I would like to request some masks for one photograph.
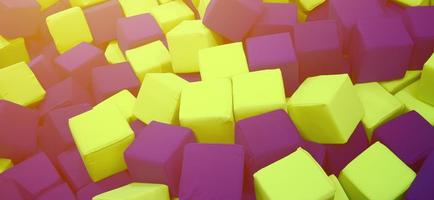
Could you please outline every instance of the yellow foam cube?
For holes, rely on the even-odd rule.
[[[153,8],[151,11],[151,14],[155,19],[165,34],[167,33],[173,28],[180,23],[185,20],[194,20],[195,18],[193,11],[184,3],[180,1],[171,1],[173,2],[166,3]]]
[[[47,17],[46,22],[50,33],[53,39],[57,49],[61,54],[68,50],[83,42],[91,43],[93,42],[93,38],[84,14],[80,7],[75,7],[65,10],[61,11]]]
[[[258,200],[275,200],[304,199],[320,199],[322,200],[331,199],[335,193],[335,189],[328,177],[321,167],[309,153],[300,147],[299,149],[287,156],[275,162],[260,170],[254,174],[254,181],[256,196]]]
[[[233,86],[233,95],[234,113],[236,121],[268,112],[280,109],[286,110],[286,100],[282,77],[280,69],[274,69],[272,70],[266,70],[253,72],[237,75],[232,78]]]
[[[127,167],[124,158],[124,152],[134,139],[134,133],[127,121],[120,111],[114,105],[105,109],[93,109],[69,119],[69,126],[73,137],[85,166],[92,180],[96,182],[126,169]]]
[[[363,108],[351,80],[347,74],[341,74],[339,75],[327,75],[312,77],[305,80],[293,95],[288,103],[288,110],[291,117],[301,134],[306,139],[314,142],[330,144],[345,144],[361,120],[364,114]]]
[[[122,51],[119,46],[118,42],[116,41],[111,41],[106,48],[105,53],[105,57],[107,61],[111,64],[116,64],[126,62],[126,59]]]
[[[423,71],[422,72],[418,89],[417,93],[417,97],[424,102],[434,106],[434,52],[431,57],[429,59],[424,65]]]
[[[110,191],[100,194],[92,198],[92,200],[121,200],[119,199],[126,200],[142,200],[146,199],[153,200],[170,200],[170,197],[169,193],[168,186],[162,184],[142,183],[131,183],[129,184]]]
[[[261,2],[266,3],[292,3],[292,0],[264,0]]]
[[[0,96],[4,99],[17,104],[24,106],[32,106],[40,102],[45,96],[46,92],[29,67],[26,63],[22,62],[0,69]]]
[[[412,83],[416,81],[420,78],[421,72],[420,70],[411,70],[407,71],[402,79],[394,80],[390,81],[380,82],[380,85],[384,87],[386,90],[392,94],[396,94],[399,91],[403,89]]]
[[[422,101],[417,98],[417,93],[418,89],[419,81],[416,82],[410,85],[396,94],[395,95],[405,106],[406,107],[406,111],[415,111],[419,113],[426,120],[432,125],[434,126],[434,106],[433,106]]]
[[[396,117],[401,114],[404,110],[404,105],[395,97],[389,93],[381,86],[376,82],[371,82],[373,83],[356,84],[355,87],[359,98],[362,104],[365,114],[362,120],[363,123],[369,138],[370,139],[374,130],[386,122]]]
[[[30,60],[30,58],[25,45],[25,40],[22,38],[18,38],[8,41],[0,35],[0,69],[20,62],[24,62],[28,63]]]
[[[297,0],[298,5],[305,11],[309,12],[313,10],[317,7],[324,3],[327,0]]]
[[[156,121],[171,124],[179,124],[179,120],[178,116],[179,112],[179,103],[182,90],[188,83],[188,82],[174,74],[170,73],[151,73],[146,75],[142,83],[133,112],[135,116],[143,122],[148,124],[152,121]]]
[[[11,159],[4,158],[0,158],[0,174],[9,169],[13,167],[13,164]]]
[[[391,151],[385,146],[379,142],[376,142],[349,163],[341,172],[339,176],[339,180],[349,198],[352,199],[364,200],[381,199],[401,199],[406,190],[409,188],[416,175],[412,170]]]
[[[138,15],[150,12],[152,8],[158,6],[158,1],[156,0],[119,0],[119,2],[123,10],[126,17],[129,17]]]
[[[136,101],[136,97],[133,95],[127,90],[123,90],[119,92],[101,102],[94,107],[94,109],[107,109],[107,107],[109,107],[114,106],[118,108],[121,113],[125,118],[127,120],[130,122],[134,121],[136,119],[133,113],[133,111]]]
[[[48,8],[52,6],[58,2],[60,1],[58,0],[36,0],[40,6],[42,11],[47,9]]]
[[[219,79],[208,81],[191,83],[183,89],[181,97],[179,119],[182,126],[192,129],[200,143],[234,143],[234,125],[232,97],[232,87],[231,80],[227,79]]]
[[[106,0],[69,0],[71,7],[77,7],[75,6],[81,7],[83,8],[92,6],[96,4],[101,3],[105,1],[108,1]]]
[[[430,4],[430,0],[393,0],[397,3],[403,6],[409,6],[413,7],[418,6],[429,6]]]
[[[202,80],[207,80],[219,78],[231,78],[231,77],[239,74],[246,73],[249,71],[246,57],[244,51],[242,42],[236,42],[238,43],[233,43],[214,47],[206,48],[199,51],[199,62],[200,72]]]
[[[203,19],[203,18],[205,15],[206,10],[208,6],[211,1],[212,0],[200,0],[197,7],[198,12],[201,19]]]
[[[144,77],[147,73],[155,73],[168,72],[172,71],[171,68],[171,58],[169,52],[162,42],[160,40],[126,51],[126,56],[139,80],[142,81]]]
[[[330,175],[329,178],[334,186],[335,188],[335,193],[333,199],[334,200],[349,200],[345,192],[335,175]]]

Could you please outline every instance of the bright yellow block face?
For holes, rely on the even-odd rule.
[[[417,112],[427,120],[430,124],[434,126],[434,106],[433,106],[422,101],[417,98],[417,94],[418,86],[420,81],[417,81],[396,94],[395,96],[406,106],[406,111],[415,111]]]
[[[32,106],[44,99],[46,93],[44,89],[35,76],[32,71],[26,63],[21,62],[2,69],[0,69],[0,97],[11,102],[24,106]]]
[[[20,62],[24,62],[28,63],[30,60],[25,44],[25,40],[22,38],[18,38],[8,41],[2,37],[0,35],[0,69]]]
[[[202,24],[201,20],[188,20],[184,21],[168,32],[166,36],[172,60],[172,65],[174,73],[188,73],[199,72],[198,53],[200,49],[216,46],[219,44],[218,36]]]
[[[124,158],[124,152],[128,146],[134,139],[134,134],[126,119],[115,106],[114,106],[103,109],[94,109],[69,119],[69,125],[71,132],[89,175],[94,182],[98,181],[124,170],[127,168]]]
[[[13,165],[12,160],[4,158],[0,158],[0,174],[9,169],[13,167]]]
[[[158,1],[156,0],[119,0],[119,2],[123,10],[126,17],[129,17],[138,15],[150,12],[152,8],[158,6]]]
[[[425,63],[421,76],[421,77],[417,93],[417,97],[421,100],[430,105],[434,106],[434,53],[433,53],[429,60]]]
[[[386,90],[392,94],[395,94],[420,78],[421,71],[417,70],[409,70],[411,71],[406,71],[405,76],[401,79],[390,81],[380,82],[380,85],[386,89]]]
[[[194,20],[195,18],[193,11],[184,3],[179,1],[174,1],[160,5],[156,7],[151,10],[151,14],[155,19],[165,34],[167,33],[176,26],[180,23],[185,20]]]
[[[233,93],[234,113],[236,121],[279,109],[286,110],[286,100],[282,78],[280,69],[276,69],[272,70],[266,70],[253,72],[237,75],[232,78],[233,86]]]
[[[36,0],[39,4],[41,8],[42,11],[45,10],[50,7],[57,3],[60,0]]]
[[[346,194],[338,180],[335,175],[330,175],[329,178],[334,186],[335,190],[335,194],[334,195],[333,200],[349,200]]]
[[[310,154],[301,148],[287,156],[275,162],[260,170],[254,174],[254,180],[256,196],[258,200],[278,200],[301,199],[313,199],[324,200],[331,199],[335,193],[334,187],[326,174],[321,167]]]
[[[92,6],[96,4],[101,3],[105,1],[108,1],[106,0],[69,0],[71,7],[75,7],[76,6],[81,7],[83,8]]]
[[[397,3],[403,6],[409,6],[413,7],[418,6],[429,6],[430,4],[429,0],[393,0]]]
[[[401,199],[403,195],[409,187],[414,179],[416,174],[391,151],[379,141],[371,146],[352,161],[343,169],[339,176],[339,180],[350,199],[366,200],[371,199]]]
[[[200,0],[197,7],[198,12],[201,19],[203,19],[203,18],[205,15],[206,10],[208,6],[211,1],[212,0]]]
[[[264,0],[261,2],[266,3],[292,3],[292,0]]]
[[[50,33],[59,52],[63,53],[68,50],[83,42],[92,43],[93,39],[92,34],[90,30],[83,12],[80,7],[74,7],[69,9],[56,13],[47,17],[46,22]]]
[[[300,132],[305,139],[315,142],[329,144],[342,144],[346,143],[364,115],[363,107],[356,93],[356,91],[348,75],[343,73],[342,75],[328,75],[312,77],[305,80],[292,96],[288,103],[288,110],[291,117]]]
[[[249,72],[247,61],[243,48],[243,44],[240,42],[236,42],[238,43],[233,43],[214,47],[208,48],[203,49],[199,51],[199,64],[201,77],[204,81],[213,79],[222,78],[230,78],[236,75]]]
[[[154,42],[126,51],[126,55],[127,59],[130,63],[136,75],[140,81],[143,81],[144,76],[148,73],[152,73],[171,72],[171,58],[169,53],[167,49],[162,42],[159,40]]]
[[[105,57],[107,61],[111,64],[116,64],[126,62],[126,59],[122,51],[121,50],[117,41],[113,41],[109,43],[105,51]]]
[[[167,186],[162,184],[142,183],[131,183],[122,187],[103,193],[98,195],[92,198],[92,200],[121,200],[119,199],[126,200],[142,200],[147,199],[152,200],[170,200],[169,191]]]
[[[234,143],[234,126],[232,96],[232,85],[230,79],[219,79],[208,81],[191,83],[183,89],[181,97],[180,111],[179,116],[180,124],[193,130],[199,142],[204,143]]]
[[[123,90],[108,98],[94,107],[94,109],[107,109],[108,107],[115,106],[128,121],[131,122],[135,120],[135,116],[133,114],[133,109],[135,105],[136,101],[136,97],[135,97],[127,90]]]
[[[325,2],[325,0],[297,0],[298,5],[300,5],[303,10],[309,12],[316,8],[317,7]]]
[[[365,115],[362,119],[362,121],[367,131],[368,137],[370,139],[374,130],[386,122],[394,118],[402,113],[404,109],[404,105],[395,97],[389,93],[382,87],[376,82],[360,84],[355,85],[356,90],[363,107]]]
[[[182,90],[188,83],[188,82],[174,74],[170,73],[151,73],[146,75],[142,83],[133,112],[135,116],[143,122],[148,124],[152,121],[156,121],[171,124],[179,124],[178,113],[179,115],[179,103]]]

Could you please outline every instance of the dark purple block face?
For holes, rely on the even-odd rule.
[[[0,179],[0,199],[11,200],[20,200],[31,199],[32,197],[27,194],[26,193],[20,186],[13,181],[11,180],[6,180]],[[0,177],[1,179],[1,175]]]
[[[75,196],[69,187],[66,183],[63,183],[45,192],[38,197],[37,200],[56,200],[54,199],[63,200],[74,200],[76,199]]]
[[[44,55],[40,55],[31,60],[33,61],[29,62],[29,67],[30,67],[40,83],[46,89],[57,83],[61,81],[61,77],[57,71],[55,70],[54,65],[50,59],[46,56]]]
[[[289,32],[293,33],[293,28],[297,22],[297,8],[295,4],[286,4],[268,3],[264,3],[263,7],[264,7],[262,14],[256,22],[249,34],[249,36],[257,36],[273,34],[278,33]]]
[[[292,41],[290,33],[280,33],[276,34],[268,35],[264,36],[252,37],[246,39],[246,49],[249,67],[249,71],[257,71],[267,69],[272,69],[279,68],[281,69],[285,87],[286,96],[291,96],[296,89],[299,85],[299,68],[296,55]]]
[[[76,194],[77,200],[89,200],[93,198],[95,196],[102,193],[115,189],[128,184],[132,182],[132,180],[128,173],[129,172],[121,172],[119,173],[114,175],[100,181],[96,183],[91,183],[80,189]]]
[[[430,153],[430,154],[426,159],[423,164],[418,173],[416,177],[406,194],[405,199],[410,200],[417,200],[434,199],[433,181],[434,179],[434,151]]]
[[[184,150],[184,158],[181,178],[179,195],[180,199],[198,200],[209,199],[241,199],[242,194],[243,182],[244,154],[243,147],[239,145],[215,144],[187,144]]]
[[[142,131],[146,126],[147,125],[139,120],[136,120],[132,122],[131,121],[130,125],[133,130],[135,134],[136,138],[138,137],[140,132],[142,132]]]
[[[396,118],[381,126],[374,131],[373,137],[373,141],[379,141],[389,148],[402,160],[413,169],[417,171],[425,158],[434,148],[434,127],[415,111],[412,111]]]
[[[201,81],[201,78],[200,73],[183,73],[181,74],[176,74],[180,77],[187,81],[192,82],[196,82]]]
[[[324,166],[325,159],[326,155],[326,149],[325,145],[313,142],[308,141],[304,141],[301,145],[302,148],[309,152],[319,165]]]
[[[72,149],[64,152],[60,154],[57,158],[60,172],[64,178],[69,184],[74,192],[75,191],[76,191],[88,184],[92,182],[88,174],[83,162],[77,149],[74,148]]]

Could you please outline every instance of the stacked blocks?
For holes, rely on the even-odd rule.
[[[434,125],[434,106],[433,106],[422,101],[418,99],[418,95],[419,83],[421,81],[417,81],[407,87],[399,92],[395,95],[406,107],[406,111],[415,111],[419,113],[421,115],[432,125]]]
[[[0,27],[4,27],[0,31],[0,35],[11,38],[22,36],[30,36],[36,34],[39,30],[42,18],[39,5],[36,1],[30,0],[0,0]]]
[[[4,158],[0,158],[0,174],[9,169],[13,167],[13,165],[12,160]]]
[[[126,62],[126,59],[121,49],[120,49],[118,41],[111,41],[107,46],[105,50],[105,56],[108,63],[113,64],[117,64],[121,63]]]
[[[30,58],[27,51],[25,43],[25,40],[22,38],[16,38],[8,41],[5,39],[0,35],[0,69],[20,62],[29,62]]]
[[[410,200],[416,200],[429,199],[434,198],[434,192],[432,189],[432,184],[431,180],[433,180],[434,176],[434,150],[426,159],[412,184],[408,191],[406,192],[405,199]]]
[[[356,91],[348,75],[343,75],[327,75],[314,77],[306,79],[301,85],[290,99],[288,103],[288,110],[291,117],[303,137],[308,140],[321,143],[338,144],[345,144],[362,118],[364,113],[362,105],[356,93]]]
[[[434,53],[433,53],[429,60],[426,62],[422,71],[417,93],[417,97],[422,101],[426,103],[434,106],[434,95],[432,86],[434,85]]]
[[[37,200],[51,200],[55,199],[70,200],[74,200],[76,199],[75,196],[69,187],[66,183],[62,183],[62,184],[56,186],[38,196]]]
[[[131,183],[121,187],[98,195],[92,198],[92,200],[114,200],[121,199],[130,200],[147,199],[170,200],[170,197],[168,191],[168,186],[160,184],[142,183]]]
[[[69,185],[73,191],[77,191],[81,188],[91,183],[92,181],[87,172],[83,162],[77,149],[74,148],[69,150],[65,151],[58,156],[57,159],[59,171]]]
[[[124,12],[126,17],[130,17],[150,12],[152,8],[158,6],[158,1],[156,0],[149,0],[145,1],[141,0],[119,0],[119,2]]]
[[[272,34],[276,33],[289,32],[293,33],[293,28],[297,22],[297,8],[295,4],[289,4],[267,3],[263,4],[264,9],[262,15],[258,19],[249,34],[251,36],[256,36]]]
[[[183,21],[186,20],[194,20],[194,14],[192,10],[182,1],[172,1],[167,3],[158,6],[152,9],[150,13],[155,19],[165,34],[166,34],[177,25]]]

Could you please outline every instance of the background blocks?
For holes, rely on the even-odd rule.
[[[66,151],[58,155],[57,159],[59,171],[64,179],[69,185],[73,191],[77,191],[87,185],[91,184],[92,181],[88,174],[88,173],[81,158],[80,154],[76,148],[71,149]]]
[[[421,74],[421,71],[417,70],[407,70],[403,78],[395,80],[389,81],[379,82],[381,86],[385,88],[389,93],[394,94],[395,94],[400,91],[406,87],[419,79]]]
[[[1,34],[0,36],[0,69],[20,62],[24,62],[28,63],[30,60],[30,58],[27,51],[24,38],[18,38],[7,41],[7,40],[1,37]]]
[[[111,41],[107,46],[105,51],[105,55],[106,59],[109,64],[116,64],[126,62],[126,59],[123,52],[122,51],[119,46],[118,41]]]
[[[426,103],[431,105],[434,106],[434,92],[433,94],[434,86],[434,53],[433,53],[429,60],[425,63],[421,76],[417,93],[418,98]]]
[[[0,158],[0,174],[9,169],[13,167],[13,165],[12,160],[5,158]]]
[[[293,33],[293,28],[297,21],[297,8],[295,4],[285,3],[263,3],[264,9],[262,15],[260,16],[252,29],[249,34],[251,36],[256,36],[272,34],[276,33],[289,32]]]
[[[402,6],[416,7],[417,6],[429,6],[430,4],[429,0],[394,0],[394,1]]]
[[[172,1],[167,3],[159,5],[151,10],[151,14],[155,19],[158,23],[165,34],[166,34],[177,25],[183,21],[186,20],[194,20],[194,14],[192,10],[182,1]]]
[[[434,198],[434,191],[433,191],[431,186],[432,184],[431,180],[433,180],[434,176],[434,150],[426,159],[423,164],[416,177],[411,186],[406,193],[405,198],[405,199],[412,200],[420,200],[428,198]]]
[[[117,108],[122,115],[128,122],[132,122],[136,119],[133,113],[133,111],[136,101],[136,97],[131,94],[128,90],[123,90],[119,92],[110,97],[107,98],[94,107],[94,109],[108,109],[113,106]]]
[[[71,7],[76,7],[74,6],[83,7],[89,7],[102,2],[107,1],[105,0],[69,0],[69,1],[71,5]]]
[[[417,97],[417,93],[419,81],[417,81],[396,94],[395,96],[406,106],[406,111],[413,111],[413,110],[417,112],[421,115],[432,125],[434,125],[434,107],[431,105],[419,100]]]
[[[62,183],[62,184],[56,186],[52,188],[38,196],[37,200],[51,200],[55,199],[70,200],[74,200],[76,199],[74,194],[66,183]]]
[[[121,199],[130,200],[147,199],[170,200],[170,196],[168,192],[168,186],[160,184],[144,183],[131,183],[129,184],[93,197],[92,200],[114,200]]]
[[[324,3],[326,1],[324,0],[297,0],[298,5],[300,5],[300,6],[303,10],[304,11],[309,12],[313,10],[317,7]]]
[[[129,17],[146,13],[148,13],[152,10],[151,9],[159,5],[157,0],[145,0],[147,1],[139,0],[119,0],[119,2],[124,12],[126,17]]]
[[[329,177],[333,184],[335,188],[335,194],[333,200],[349,200],[345,192],[340,183],[336,177],[335,175],[330,175]]]
[[[42,16],[39,5],[36,1],[32,0],[2,0],[0,3],[0,27],[3,27],[0,31],[0,35],[10,38],[23,37],[28,37],[38,33],[41,24]]]

